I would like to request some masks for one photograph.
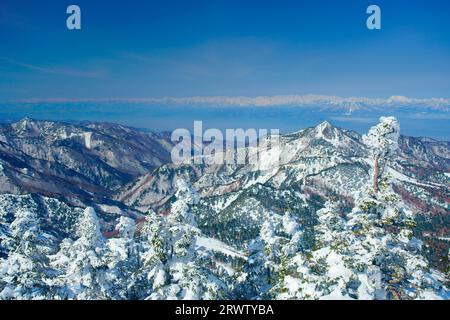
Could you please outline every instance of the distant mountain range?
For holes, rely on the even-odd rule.
[[[450,118],[450,98],[425,98],[421,99],[401,96],[393,96],[386,98],[346,97],[319,95],[309,95],[284,95],[248,97],[244,96],[211,96],[119,99],[34,99],[5,102],[0,102],[0,122],[16,122],[25,117],[36,119],[59,121],[76,121],[81,122],[85,120],[119,123],[124,125],[156,131],[171,131],[177,128],[191,128],[193,121],[201,119],[206,126],[220,129],[241,127],[246,128],[277,128],[285,134],[303,128],[314,126],[323,121],[327,120],[338,126],[364,133],[382,116],[388,112],[402,123],[402,131],[404,135],[431,137],[439,140],[450,141],[450,130],[447,124]]]
[[[432,98],[424,99],[412,98],[404,96],[392,96],[386,99],[379,98],[349,97],[345,98],[337,96],[331,96],[310,94],[308,95],[286,95],[264,96],[249,97],[241,96],[230,97],[226,96],[200,96],[176,98],[174,97],[156,98],[90,99],[32,99],[4,102],[6,104],[49,104],[54,103],[58,104],[71,103],[77,104],[82,103],[132,104],[169,105],[185,105],[196,106],[200,105],[215,106],[240,106],[244,107],[251,106],[261,107],[268,106],[308,106],[339,107],[344,109],[351,108],[395,107],[413,106],[439,110],[449,111],[450,105],[450,99],[444,98]]]

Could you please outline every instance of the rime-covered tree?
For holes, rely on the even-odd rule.
[[[445,297],[448,293],[440,280],[443,276],[431,270],[420,252],[420,241],[413,238],[410,228],[414,223],[410,214],[391,187],[391,178],[384,169],[395,150],[399,133],[399,127],[394,118],[381,118],[381,123],[370,130],[365,140],[372,144],[372,154],[374,158],[374,181],[373,188],[365,188],[356,199],[356,205],[347,218],[336,203],[328,201],[323,209],[317,211],[318,224],[314,227],[315,241],[314,247],[303,254],[299,252],[289,260],[284,276],[275,288],[279,298],[314,299],[417,299]]]
[[[15,219],[10,226],[10,237],[5,241],[5,245],[8,249],[9,254],[7,258],[0,260],[0,299],[43,299],[49,297],[50,293],[50,288],[48,281],[52,274],[52,270],[49,268],[47,255],[51,253],[53,249],[53,238],[41,231],[39,224],[39,219],[34,211],[24,210],[20,210],[15,214]]]
[[[250,298],[254,299],[261,298],[265,299],[269,298],[276,297],[283,281],[286,276],[287,268],[289,262],[296,254],[302,250],[302,236],[303,232],[295,220],[290,213],[286,213],[283,217],[275,214],[267,214],[261,228],[259,237],[252,241],[248,247],[248,257],[242,271],[238,276],[238,287],[240,294],[243,298]]]
[[[250,242],[247,249],[247,259],[241,270],[235,275],[234,284],[234,294],[240,299],[255,299],[261,296],[263,292],[267,292],[271,287],[269,277],[270,272],[266,264],[266,258],[264,250],[264,243],[260,236]]]
[[[373,159],[373,189],[376,194],[378,191],[379,178],[383,175],[385,167],[392,154],[398,149],[398,141],[400,134],[400,126],[396,118],[392,117],[380,117],[380,123],[370,129],[367,135],[363,135],[363,140],[371,152],[371,155]]]
[[[194,188],[180,178],[176,183],[177,189],[175,196],[175,201],[172,203],[171,210],[166,223],[159,224],[158,230],[164,225],[163,238],[164,242],[157,245],[158,250],[151,250],[159,253],[156,255],[151,255],[151,260],[155,266],[151,275],[153,275],[153,287],[154,291],[148,298],[155,299],[213,299],[225,296],[225,285],[217,276],[202,264],[202,255],[201,250],[196,248],[196,239],[201,233],[197,226],[194,215],[191,209],[200,199]]]
[[[105,258],[108,268],[106,275],[106,279],[110,285],[111,289],[108,293],[109,297],[113,299],[135,299],[139,297],[139,293],[136,292],[135,288],[140,265],[138,245],[135,240],[135,235],[136,225],[133,219],[126,217],[120,217],[116,226],[117,236],[108,240],[106,244]]]
[[[364,140],[371,148],[374,159],[374,177],[373,190],[375,194],[368,188],[364,190],[356,201],[356,205],[349,216],[348,226],[353,234],[351,246],[353,253],[351,261],[353,269],[360,270],[359,279],[360,284],[357,291],[358,298],[391,299],[421,299],[432,296],[436,298],[449,294],[440,281],[441,275],[430,269],[420,249],[420,241],[412,237],[412,229],[415,219],[392,189],[392,178],[385,170],[386,165],[395,152],[399,135],[399,126],[395,118],[380,118],[380,123],[371,129]]]
[[[376,200],[370,195],[360,198],[350,216],[349,226],[353,234],[352,249],[354,253],[352,259],[353,269],[360,270],[359,279],[361,283],[358,289],[358,299],[421,299],[430,298],[437,299],[448,295],[448,291],[442,284],[442,275],[431,269],[423,254],[420,240],[413,237],[412,227],[414,226],[414,221],[409,211],[402,203],[398,197],[391,192],[389,185],[386,185],[379,190]]]
[[[136,276],[134,290],[141,300],[150,296],[156,290],[166,285],[169,281],[167,264],[169,263],[172,252],[170,237],[167,223],[165,219],[154,212],[150,211],[139,233],[139,262],[140,268]]]
[[[77,299],[105,299],[109,297],[110,284],[106,282],[106,271],[108,268],[106,258],[106,251],[105,240],[100,231],[100,227],[99,220],[94,209],[89,207],[84,210],[77,223],[76,232],[78,239],[74,240],[66,239],[61,243],[59,252],[52,257],[51,265],[61,273],[54,281],[54,285],[59,287],[59,293],[62,298]]]
[[[275,296],[280,299],[313,299],[328,298],[341,299],[346,298],[346,294],[347,284],[351,281],[352,273],[345,264],[346,256],[349,252],[345,221],[342,217],[339,209],[336,203],[330,201],[326,203],[324,208],[317,211],[318,224],[314,228],[315,239],[313,248],[308,250],[292,250],[290,257],[286,262],[284,266],[284,270],[277,284],[274,288]]]

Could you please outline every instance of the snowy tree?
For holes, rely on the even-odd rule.
[[[260,298],[265,299],[276,297],[288,272],[289,261],[298,253],[302,251],[302,238],[303,232],[299,225],[291,214],[287,212],[282,216],[271,213],[267,213],[262,224],[259,237],[252,241],[248,247],[248,258],[242,269],[241,273],[237,275],[238,285],[237,289],[240,295],[246,298]]]
[[[151,282],[153,292],[147,297],[151,299],[213,299],[222,297],[225,290],[225,285],[216,275],[202,264],[204,256],[196,246],[196,239],[201,233],[197,226],[194,215],[191,209],[199,200],[199,196],[191,186],[183,180],[179,179],[176,183],[177,189],[175,196],[175,200],[172,204],[169,216],[165,219],[161,217],[148,217],[146,224],[142,231],[147,240],[147,249],[143,257],[143,263],[147,280]]]
[[[328,201],[323,209],[317,211],[318,224],[314,227],[315,241],[314,248],[307,250],[292,250],[284,267],[284,271],[278,282],[274,288],[275,296],[280,299],[313,299],[328,298],[341,299],[346,298],[347,284],[352,280],[352,271],[347,268],[345,260],[348,253],[348,241],[345,220],[341,217],[341,213],[336,203]]]
[[[7,242],[8,236],[8,231],[6,226],[1,224],[0,225],[0,259],[3,258],[7,257],[8,253],[8,251],[5,245],[6,240]]]
[[[55,268],[60,271],[60,275],[54,280],[54,285],[59,287],[60,297],[72,299],[103,299],[108,298],[109,290],[109,286],[105,278],[105,274],[108,267],[105,258],[106,247],[105,246],[105,240],[101,234],[99,220],[94,209],[88,206],[79,218],[76,229],[77,240],[73,241],[66,239],[61,243],[59,252],[55,255],[51,257],[51,265]]]
[[[283,245],[287,243],[288,239],[281,234],[282,226],[282,219],[278,216],[267,216],[264,220],[261,229],[260,233],[260,237],[263,243],[264,265],[264,269],[267,274],[268,283],[272,286],[274,282],[276,282],[279,275],[278,275],[282,262],[282,255]],[[263,290],[260,294],[266,294]]]
[[[109,294],[110,298],[117,299],[135,299],[139,297],[139,293],[137,293],[135,288],[140,266],[140,258],[138,245],[134,238],[136,229],[136,225],[134,220],[130,218],[121,216],[116,226],[117,237],[109,239],[106,244],[105,258],[108,268],[106,275],[107,280],[111,287]]]
[[[414,225],[414,218],[411,213],[392,189],[392,177],[386,173],[384,169],[397,147],[397,142],[399,135],[399,126],[395,118],[380,118],[380,124],[370,129],[369,134],[363,139],[371,148],[374,159],[374,196],[368,189],[364,190],[357,199],[355,207],[349,216],[348,226],[352,231],[352,249],[354,253],[351,260],[353,268],[360,271],[358,275],[360,284],[357,291],[359,299],[420,299],[428,296],[433,292],[437,292],[441,295],[446,295],[447,291],[442,285],[440,280],[441,276],[430,269],[424,257],[414,244],[418,240],[413,238],[411,229]]]
[[[392,154],[398,149],[398,141],[400,134],[400,126],[395,117],[380,117],[380,123],[370,129],[367,135],[362,136],[364,143],[369,147],[373,161],[373,187],[375,194],[378,192],[378,185],[380,177],[383,173],[387,162]]]
[[[315,228],[315,244],[314,249],[310,254],[311,258],[309,267],[322,277],[315,288],[320,294],[319,299],[343,299],[352,297],[352,282],[355,281],[354,272],[348,267],[348,261],[353,254],[351,246],[351,237],[348,232],[345,219],[342,216],[342,211],[338,203],[331,201],[327,201],[323,209],[317,210],[318,222]]]
[[[6,247],[8,247],[9,255],[6,259],[0,260],[0,299],[42,299],[48,297],[50,290],[48,280],[51,275],[51,270],[48,264],[47,254],[49,254],[53,251],[52,243],[54,239],[48,235],[42,232],[39,226],[39,219],[34,211],[24,210],[19,210],[16,214],[15,220],[11,223],[10,228],[11,237],[6,242]]]
[[[412,237],[411,224],[412,220],[406,218],[405,210],[398,201],[374,200],[370,198],[361,200],[353,210],[350,216],[349,226],[353,233],[351,246],[354,253],[350,261],[353,268],[358,271],[358,280],[360,284],[357,290],[357,298],[362,299],[422,299],[432,296],[434,299],[448,295],[448,291],[442,284],[442,276],[431,269],[420,251],[420,246],[414,245],[418,240]]]
[[[194,215],[192,212],[191,207],[199,202],[199,197],[198,193],[194,190],[192,186],[182,179],[178,179],[175,183],[176,187],[175,200],[172,204],[169,219],[172,221],[185,224],[191,227],[195,227],[197,226]]]
[[[139,260],[140,268],[137,274],[134,289],[140,299],[147,298],[156,290],[166,285],[169,281],[167,264],[169,263],[173,250],[171,244],[168,223],[164,218],[151,211],[148,215],[140,231],[139,240]]]
[[[246,262],[243,266],[241,271],[235,276],[235,295],[241,299],[255,299],[261,296],[271,288],[269,277],[270,273],[266,263],[266,257],[264,251],[264,241],[259,237],[255,238],[249,244],[247,250],[248,257]]]

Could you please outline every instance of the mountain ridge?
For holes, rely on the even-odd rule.
[[[148,153],[148,156],[168,155],[172,143],[168,141],[168,134],[152,134],[149,139],[147,134],[132,128],[106,123],[89,123],[82,126],[25,119],[17,124],[0,126],[0,179],[2,187],[1,193],[25,194],[32,193],[56,199],[73,207],[94,206],[102,219],[102,230],[108,233],[114,229],[114,221],[121,216],[131,217],[140,223],[144,217],[155,213],[164,216],[169,214],[175,196],[177,179],[182,178],[192,185],[199,194],[200,200],[193,208],[199,227],[206,236],[218,239],[228,245],[238,246],[235,250],[243,250],[259,229],[262,216],[266,214],[279,214],[287,210],[295,210],[305,224],[314,224],[315,212],[324,206],[327,199],[340,198],[345,213],[353,207],[360,191],[369,179],[370,163],[368,151],[359,133],[335,127],[329,122],[323,122],[314,127],[306,128],[292,133],[279,135],[282,148],[279,168],[262,170],[252,165],[197,165],[190,163],[175,165],[162,156],[154,161],[166,162],[154,167],[141,162],[142,158],[132,158],[138,165],[134,170],[141,173],[131,175],[129,169],[121,172],[121,162],[115,164],[116,168],[101,159],[97,163],[102,152],[90,156],[90,151],[101,141],[105,141],[115,149],[124,150],[124,146],[140,150],[158,145],[162,153]],[[449,246],[440,240],[448,235],[449,185],[448,169],[450,165],[450,143],[427,139],[401,136],[399,142],[399,149],[388,169],[388,173],[394,178],[394,188],[407,208],[419,217],[420,223],[415,235],[433,246],[437,251],[429,255],[435,265],[445,269],[446,262],[441,260]],[[98,163],[102,165],[108,177],[116,178],[116,187],[102,183],[101,174],[93,170],[95,180],[85,173]],[[81,159],[88,170],[71,166],[73,159]],[[69,151],[69,157],[61,157],[55,150]],[[250,232],[242,233],[241,225],[248,225]],[[81,153],[87,153],[89,157],[77,157]]]

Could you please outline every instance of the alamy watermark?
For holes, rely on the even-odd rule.
[[[221,130],[214,128],[210,128],[204,131],[202,121],[194,121],[194,130],[193,135],[189,130],[181,128],[174,130],[171,136],[171,140],[175,145],[172,150],[171,155],[172,162],[175,164],[190,163],[196,164],[215,165],[231,164],[240,165],[249,164],[255,166],[259,169],[264,170],[270,169],[279,165],[280,157],[280,150],[279,129],[258,129],[251,128],[246,130],[242,129],[226,129],[224,134]]]
[[[77,5],[69,5],[67,8],[66,13],[69,14],[66,21],[66,27],[70,30],[81,30],[81,10],[79,6]]]
[[[66,12],[69,16],[67,18],[66,23],[66,27],[70,30],[81,30],[81,8],[77,5],[72,4],[67,7]],[[370,15],[366,21],[366,25],[369,30],[381,30],[381,8],[377,5],[371,5],[367,7],[366,13]]]
[[[370,30],[380,30],[381,28],[381,10],[379,6],[377,5],[371,5],[367,8],[366,13],[370,15],[366,22],[367,28]]]

